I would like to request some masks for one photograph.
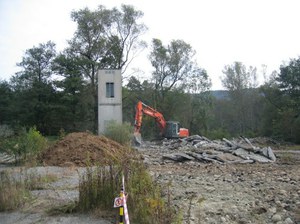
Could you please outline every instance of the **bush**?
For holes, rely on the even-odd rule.
[[[112,120],[107,125],[104,134],[107,137],[123,145],[128,145],[131,141],[133,130],[133,129],[129,122],[128,124],[127,122],[122,124],[117,123],[116,121]]]
[[[16,160],[16,163],[25,162],[31,162],[35,161],[37,154],[47,147],[47,140],[41,135],[39,131],[37,131],[35,127],[31,127],[27,133],[26,129],[22,129],[17,136],[13,136],[4,140],[2,143],[2,147],[1,148],[5,151],[14,155]]]

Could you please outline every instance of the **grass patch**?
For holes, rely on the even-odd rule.
[[[107,167],[87,168],[86,172],[87,173],[80,178],[79,191],[78,211],[85,212],[91,211],[114,215],[118,209],[113,209],[113,201],[115,197],[118,197],[121,189],[121,177],[123,172],[125,178],[126,192],[128,192],[128,197],[127,204],[131,221],[132,223],[155,224],[181,223],[181,219],[176,215],[174,207],[171,205],[170,194],[169,192],[166,199],[162,197],[162,190],[159,185],[152,180],[143,163],[136,160],[131,160],[124,164]]]
[[[55,182],[58,178],[55,174],[49,174],[42,176],[32,172],[28,172],[27,170],[21,170],[20,172],[12,174],[6,171],[0,172],[0,211],[7,211],[14,210],[22,206],[27,201],[32,199],[32,195],[31,195],[30,191],[35,190],[40,190],[46,188],[43,186],[47,183]]]
[[[277,155],[278,160],[279,158],[280,163],[285,164],[294,164],[294,163],[296,159],[293,154],[288,152],[283,152],[285,153],[279,153],[281,154]]]
[[[282,145],[280,149],[283,150],[291,150],[300,151],[300,145],[283,145],[283,147]]]
[[[65,214],[69,214],[77,212],[78,207],[76,202],[70,202],[70,203],[59,205],[57,205],[49,209],[47,212],[48,215],[53,216]]]
[[[10,177],[8,173],[6,172],[1,172],[0,175],[0,211],[8,211],[13,210],[23,205],[26,201],[30,199],[31,196],[26,181],[23,180]]]
[[[45,184],[54,182],[58,180],[58,178],[57,176],[53,174],[39,175],[35,173],[25,173],[24,182],[25,180],[26,187],[30,190],[40,190],[45,189]]]
[[[86,172],[83,176],[80,177],[79,188],[79,197],[78,210],[84,212],[99,208],[104,210],[108,209],[112,207],[112,201],[117,191],[117,185],[115,182],[119,183],[119,178],[117,178],[116,174],[118,171],[112,166],[108,167],[98,167],[94,169],[90,167],[87,167]]]

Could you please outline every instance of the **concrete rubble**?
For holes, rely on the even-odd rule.
[[[261,148],[253,145],[249,139],[242,137],[231,141],[225,138],[221,140],[210,140],[205,137],[197,135],[193,135],[186,138],[180,139],[164,139],[160,148],[164,149],[168,149],[168,151],[172,151],[171,153],[167,153],[162,156],[164,160],[170,160],[178,162],[191,161],[196,161],[205,163],[229,164],[234,163],[253,163],[257,162],[262,163],[271,163],[276,161],[276,157],[271,147],[265,147]]]
[[[10,155],[4,152],[0,152],[0,164],[11,164],[15,163],[15,157],[12,155]]]

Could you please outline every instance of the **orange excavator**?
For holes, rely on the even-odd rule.
[[[149,106],[140,101],[137,102],[136,109],[135,119],[134,130],[134,135],[135,141],[138,145],[142,143],[141,134],[140,129],[141,131],[142,121],[143,115],[145,114],[154,118],[160,130],[160,134],[162,137],[169,138],[181,138],[189,136],[189,130],[185,128],[181,128],[179,122],[173,121],[166,121],[161,113]]]

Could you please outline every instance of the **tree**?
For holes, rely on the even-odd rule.
[[[300,113],[299,115],[300,107],[300,58],[296,59],[291,59],[287,65],[280,65],[280,73],[273,73],[272,78],[267,82],[264,85],[261,89],[265,97],[266,103],[264,121],[264,133],[271,136],[289,141],[300,142]]]
[[[152,39],[152,50],[149,56],[151,63],[154,68],[152,75],[153,82],[154,82],[155,96],[153,105],[163,112],[165,116],[174,119],[178,119],[185,127],[189,127],[195,133],[203,132],[203,130],[207,128],[206,123],[207,113],[208,109],[207,98],[204,93],[210,89],[211,83],[209,78],[205,70],[198,67],[197,63],[194,60],[195,52],[191,46],[182,40],[173,40],[169,45],[164,46],[161,40],[157,39]]]
[[[278,86],[282,94],[287,95],[290,97],[290,102],[289,100],[288,106],[292,108],[297,114],[296,116],[299,117],[300,115],[300,57],[297,59],[291,59],[288,65],[284,65],[280,66],[280,72],[276,78],[277,83],[278,81]]]
[[[222,83],[225,88],[229,90],[231,94],[241,95],[239,94],[246,89],[250,89],[257,88],[258,84],[257,83],[257,70],[256,68],[251,66],[247,69],[245,65],[244,65],[240,62],[235,62],[231,65],[226,65],[224,68],[223,72],[224,76],[222,78]]]
[[[153,99],[152,99],[154,88],[153,90],[153,85],[147,81],[145,81],[141,83],[136,77],[132,76],[131,76],[127,84],[123,89],[123,97],[122,101],[123,109],[123,120],[129,122],[133,124],[134,123],[135,107],[138,101],[140,100],[150,105],[154,104],[153,103]]]
[[[151,63],[155,70],[152,74],[153,79],[155,84],[155,89],[158,94],[159,100],[163,100],[167,92],[173,88],[178,87],[183,84],[185,80],[189,77],[195,66],[195,63],[191,60],[195,54],[195,52],[190,45],[181,40],[174,40],[167,46],[163,46],[162,41],[158,39],[152,39],[152,50],[149,56]]]
[[[52,73],[51,64],[56,55],[55,44],[49,40],[46,44],[41,44],[37,47],[34,46],[33,48],[26,50],[25,54],[23,57],[21,62],[16,64],[24,70],[18,72],[17,77],[21,82],[25,87],[32,87],[36,83],[47,83]]]
[[[56,55],[55,46],[53,42],[50,41],[45,44],[39,44],[39,46],[26,50],[21,62],[16,64],[23,69],[14,75],[11,80],[12,85],[15,95],[15,115],[19,118],[20,124],[33,126],[36,125],[39,130],[44,133],[47,132],[48,124],[52,124],[48,117],[51,110],[54,94],[53,96],[54,90],[52,85],[51,76],[52,74],[51,65]]]
[[[87,114],[86,109],[85,111],[86,106],[83,102],[83,97],[86,100],[85,90],[86,86],[86,82],[84,81],[83,76],[80,72],[79,66],[74,59],[74,58],[67,54],[67,52],[63,52],[58,55],[55,59],[52,68],[55,73],[64,78],[53,82],[58,90],[59,100],[56,105],[57,109],[56,108],[57,115],[55,116],[57,119],[57,126],[63,127],[67,131],[80,131],[89,129],[93,128],[88,124],[88,122],[85,115]]]
[[[8,82],[0,80],[0,121],[0,125],[5,124],[9,124],[13,119],[12,114],[12,110],[11,106],[13,102],[13,93],[10,86]]]
[[[222,82],[224,87],[229,90],[230,101],[227,102],[232,110],[231,117],[232,122],[228,123],[228,127],[232,134],[252,134],[257,133],[258,130],[260,113],[258,105],[260,97],[259,93],[257,89],[257,69],[251,66],[248,68],[240,62],[235,62],[231,65],[226,65],[223,71],[224,75],[222,78]]]
[[[120,10],[114,8],[110,10],[105,8],[104,6],[99,6],[97,10],[92,11],[87,8],[77,11],[72,12],[71,16],[73,21],[77,23],[77,29],[72,40],[69,41],[69,47],[67,50],[74,58],[80,67],[80,71],[89,81],[93,102],[90,103],[93,105],[94,121],[94,130],[97,131],[97,111],[98,107],[97,102],[97,71],[100,69],[120,69],[124,71],[126,67],[131,60],[130,56],[133,56],[135,51],[140,47],[144,47],[144,43],[139,41],[139,37],[145,32],[146,28],[144,24],[139,22],[139,20],[144,14],[140,11],[135,10],[132,6],[122,5]]]

